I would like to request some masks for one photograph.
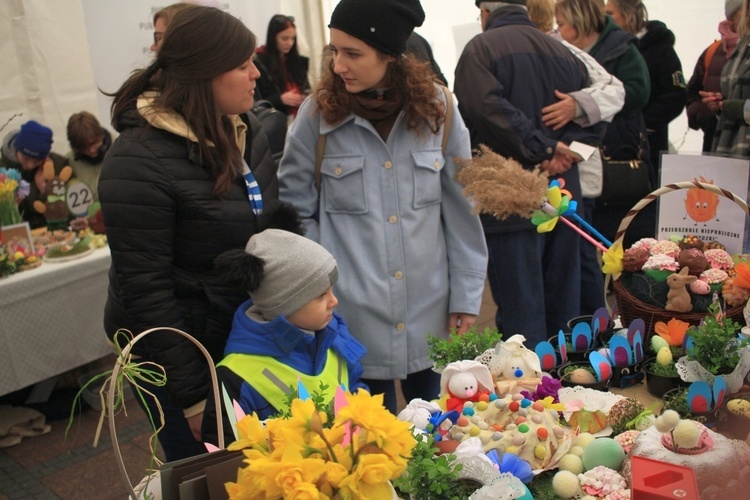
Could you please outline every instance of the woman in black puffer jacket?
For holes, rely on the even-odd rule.
[[[135,335],[152,327],[174,327],[188,332],[206,346],[216,361],[220,361],[236,307],[247,299],[245,292],[220,279],[213,265],[214,258],[228,249],[243,248],[255,229],[262,204],[278,197],[276,169],[258,120],[246,113],[253,105],[253,90],[259,74],[251,60],[256,37],[237,19],[215,8],[192,6],[177,14],[169,25],[163,45],[151,65],[134,73],[113,96],[112,124],[120,133],[104,160],[98,189],[112,255],[108,301],[105,310],[105,328],[110,338],[122,327]],[[206,452],[199,440],[203,406],[210,385],[207,364],[196,347],[175,333],[155,332],[136,344],[136,353],[164,367],[168,383],[156,393],[166,415],[166,426],[158,435],[168,461]],[[152,415],[159,415],[152,405]]]

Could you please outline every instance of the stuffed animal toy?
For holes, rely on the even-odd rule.
[[[698,277],[688,275],[690,269],[686,266],[681,269],[679,273],[673,273],[667,277],[667,283],[669,287],[665,309],[677,312],[690,312],[693,307],[690,296],[686,288],[686,286],[696,281]]]
[[[463,360],[448,364],[441,375],[441,394],[447,395],[446,406],[447,411],[453,410],[461,412],[466,401],[478,402],[484,397],[488,398],[493,386],[493,381],[489,369],[482,363],[472,360]]]
[[[55,176],[54,166],[52,161],[48,160],[43,167],[44,178],[47,180],[44,191],[46,202],[35,201],[33,205],[35,210],[39,213],[44,215],[47,222],[47,227],[50,232],[59,229],[66,230],[68,226],[69,215],[69,211],[65,197],[66,191],[66,183],[71,177],[73,172],[71,166],[64,166],[59,175]]]
[[[497,343],[495,355],[498,360],[498,372],[493,374],[497,381],[496,386],[497,392],[500,397],[510,394],[517,394],[524,390],[533,393],[541,382],[541,365],[537,354],[524,346],[525,339],[524,335],[514,335],[505,341]]]

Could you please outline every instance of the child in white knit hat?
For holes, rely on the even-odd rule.
[[[302,236],[303,230],[294,207],[282,204],[267,210],[260,223],[266,227],[251,237],[245,249],[225,252],[216,259],[216,265],[227,278],[239,283],[248,291],[251,298],[237,309],[224,353],[225,357],[217,366],[218,381],[247,414],[256,413],[262,420],[286,410],[289,393],[297,389],[298,379],[309,392],[320,391],[321,383],[327,386],[325,396],[331,400],[338,385],[352,392],[368,387],[359,381],[363,371],[361,360],[367,350],[349,332],[342,318],[333,311],[338,302],[332,289],[338,277],[336,262],[332,255],[320,245]],[[203,422],[204,438],[210,440],[215,434],[215,413],[207,409]]]

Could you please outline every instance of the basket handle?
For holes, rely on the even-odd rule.
[[[710,191],[733,201],[742,208],[745,213],[750,215],[750,209],[745,201],[732,192],[721,188],[713,184],[704,183],[689,181],[684,181],[666,185],[655,190],[636,203],[627,213],[622,220],[615,236],[614,244],[622,243],[626,231],[635,216],[646,206],[657,198],[667,193],[683,189],[692,189],[696,188]]]
[[[181,335],[195,344],[207,360],[213,388],[214,403],[216,410],[218,441],[218,447],[223,450],[224,444],[223,423],[219,392],[218,380],[214,363],[210,354],[199,341],[184,331],[170,327],[157,327],[142,332],[129,341],[122,350],[116,362],[108,381],[107,406],[109,429],[116,461],[122,478],[125,482],[133,499],[137,499],[138,495],[135,491],[126,470],[116,433],[114,412],[115,398],[115,385],[121,370],[123,360],[129,359],[132,348],[142,338],[155,331],[170,331]]]
[[[697,188],[713,192],[731,200],[741,207],[746,214],[750,215],[750,209],[745,201],[732,192],[721,188],[713,184],[703,183],[691,181],[682,181],[663,186],[653,191],[640,200],[626,213],[621,222],[616,233],[613,245],[622,244],[627,229],[635,216],[646,206],[657,198],[663,195],[677,190]],[[605,277],[604,290],[605,304],[611,316],[613,315],[613,311],[606,297],[610,282],[614,279],[612,275],[608,274]]]

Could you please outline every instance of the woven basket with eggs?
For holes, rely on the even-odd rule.
[[[710,290],[705,299],[709,304],[714,291],[719,293],[725,302],[727,315],[744,325],[743,312],[744,306],[750,296],[750,290],[737,285],[743,281],[742,277],[737,277],[734,262],[726,262],[728,254],[716,251],[721,249],[720,245],[703,242],[693,236],[684,238],[679,244],[672,242],[675,248],[667,248],[669,242],[653,242],[663,247],[659,249],[668,252],[675,262],[676,266],[660,266],[667,269],[659,271],[658,259],[655,269],[638,272],[636,266],[646,264],[646,260],[653,257],[650,246],[647,253],[637,252],[633,249],[638,243],[626,251],[623,259],[624,273],[612,284],[622,322],[625,327],[635,318],[642,318],[646,325],[647,337],[654,333],[654,324],[660,321],[667,323],[673,317],[697,326],[706,314],[705,307],[696,307],[691,312],[676,312],[665,309],[667,285],[658,281],[664,281],[669,273],[679,271],[681,261],[677,261],[679,252],[691,249],[696,249],[685,253],[694,258],[696,269],[691,268],[691,272],[709,284]],[[664,186],[654,191],[638,202],[624,217],[617,231],[614,244],[622,244],[626,232],[633,218],[647,205],[666,193],[684,189],[701,189],[729,199],[738,205],[746,214],[750,214],[747,203],[733,193],[712,184],[693,182],[679,182]],[[702,257],[707,262],[706,270],[698,270]],[[645,293],[642,287],[646,287]]]

